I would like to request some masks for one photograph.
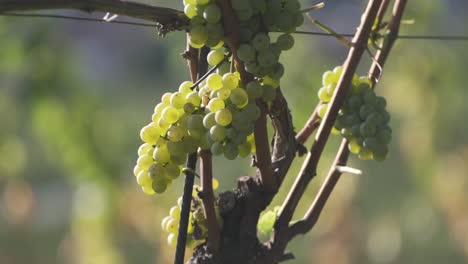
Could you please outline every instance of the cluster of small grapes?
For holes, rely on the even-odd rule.
[[[279,61],[281,52],[292,48],[294,44],[294,39],[290,33],[303,23],[303,16],[300,9],[300,3],[296,0],[287,1],[281,0],[262,0],[258,1],[238,0],[232,2],[233,8],[240,21],[240,36],[241,44],[237,52],[237,56],[244,64],[244,69],[258,79],[257,88],[268,90],[265,100],[270,102],[274,97],[275,91],[273,90],[279,86],[279,81],[284,73],[284,67]],[[276,42],[271,41],[269,32],[284,32],[276,38]]]
[[[219,48],[223,46],[224,31],[222,23],[222,14],[221,10],[214,2],[214,0],[183,0],[184,6],[184,12],[189,19],[190,17],[190,45],[195,48],[200,48],[206,45],[208,47],[215,48]]]
[[[386,109],[386,99],[376,95],[370,84],[370,80],[366,77],[359,77],[355,75],[343,106],[340,111],[334,126],[335,131],[339,131],[339,133],[349,141],[348,147],[351,152],[358,155],[361,160],[368,160],[372,159],[380,161],[384,160],[388,152],[388,144],[391,139],[391,135],[392,131],[389,125],[390,115]],[[318,92],[318,96],[322,103],[318,110],[318,116],[323,117],[328,107],[328,103],[332,96],[338,80],[342,73],[342,67],[337,67],[332,71],[328,71],[324,73],[322,78],[323,86]]]
[[[199,90],[191,90],[194,84],[189,81],[182,82],[177,93],[165,93],[162,97],[161,102],[155,106],[152,122],[143,128],[140,133],[140,137],[143,142],[138,151],[139,158],[133,172],[137,178],[137,182],[146,194],[163,193],[171,182],[179,176],[187,154],[195,152],[198,148],[211,150],[214,155],[223,155],[229,159],[234,159],[239,156],[245,157],[255,151],[253,134],[254,122],[260,115],[260,110],[253,102],[249,102],[248,94],[244,89],[239,87],[239,75],[235,73],[227,73],[222,76],[217,73],[211,73],[199,86]]]
[[[206,219],[202,207],[202,202],[198,196],[197,189],[199,189],[199,186],[195,185],[194,190],[192,194],[192,200],[189,218],[187,233],[187,237],[186,246],[192,248],[198,243],[206,239],[207,235],[207,228]],[[177,242],[177,237],[179,226],[182,203],[182,197],[179,197],[178,201],[176,206],[170,208],[169,215],[164,218],[161,223],[162,229],[168,233],[167,242],[170,246],[175,246]],[[215,179],[213,179],[213,189],[217,189],[219,185],[218,181]],[[223,221],[218,221],[221,223]]]

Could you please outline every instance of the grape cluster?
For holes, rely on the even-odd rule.
[[[195,48],[200,48],[204,46],[215,48],[219,48],[223,46],[224,31],[222,23],[222,13],[220,8],[216,4],[214,0],[184,0],[184,12],[190,20],[190,45]]]
[[[186,246],[191,248],[193,247],[207,238],[207,225],[205,216],[203,211],[202,202],[198,196],[197,188],[199,190],[199,186],[195,185],[194,190],[192,194],[192,199],[189,217],[187,232],[187,237]],[[169,245],[175,247],[177,240],[180,218],[182,203],[182,197],[179,197],[177,205],[170,208],[169,215],[164,218],[161,223],[162,229],[168,233],[167,242]],[[219,184],[217,180],[213,178],[213,189],[217,189]],[[217,215],[219,224],[223,222],[220,216],[221,215]]]
[[[239,156],[246,157],[255,151],[253,134],[255,120],[260,116],[260,110],[254,103],[249,100],[246,90],[239,86],[239,76],[235,73],[227,73],[222,76],[217,73],[212,73],[200,85],[198,90],[191,90],[194,84],[189,81],[182,82],[177,93],[165,93],[162,97],[160,103],[155,106],[152,122],[143,128],[140,133],[140,137],[143,142],[138,151],[139,158],[133,172],[137,178],[137,182],[146,194],[163,193],[171,182],[179,176],[187,154],[195,152],[199,149],[210,149],[214,155],[224,154],[225,157],[232,160]]]
[[[334,125],[334,130],[338,132],[349,141],[348,147],[351,152],[358,155],[360,159],[365,160],[373,159],[379,161],[385,160],[388,151],[388,143],[390,142],[392,131],[389,125],[390,115],[386,109],[386,99],[376,95],[374,91],[371,87],[371,81],[366,77],[359,77],[355,75],[352,81],[352,84]],[[328,71],[324,73],[322,78],[323,86],[318,92],[318,96],[322,103],[318,110],[318,116],[323,117],[328,107],[328,103],[332,96],[338,80],[342,73],[342,67],[337,67],[332,71]]]

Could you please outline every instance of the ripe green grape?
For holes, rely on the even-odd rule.
[[[161,115],[162,119],[168,123],[168,124],[172,124],[176,122],[177,122],[178,118],[179,118],[179,114],[176,108],[175,108],[171,106],[167,106],[162,112]]]
[[[185,13],[187,17],[191,19],[197,15],[196,8],[196,6],[191,4],[186,4],[188,5],[185,5],[184,9],[184,13]]]
[[[195,84],[193,82],[189,81],[186,81],[182,82],[179,86],[179,87],[178,91],[181,93],[186,95],[192,92],[192,91],[191,87]]]
[[[208,23],[212,23],[213,24],[219,22],[221,18],[221,11],[219,7],[215,4],[209,4],[205,9],[203,13],[203,17]]]
[[[224,145],[223,147],[222,143],[218,142],[214,142],[211,147],[210,149],[213,155],[217,156],[223,154],[224,152]]]
[[[326,87],[324,86],[325,87],[320,88],[318,92],[318,96],[321,101],[325,103],[329,102],[331,100],[331,96],[328,92]]]
[[[238,51],[237,49],[237,55],[239,58],[240,59],[245,62],[249,62],[254,61],[256,57],[256,53],[254,48],[251,45],[247,44],[241,44],[239,47]]]
[[[167,146],[156,147],[153,153],[153,157],[155,161],[159,163],[164,164],[170,161],[170,154],[167,148]]]
[[[139,156],[138,160],[137,158],[137,163],[138,167],[139,167],[143,170],[148,170],[149,168],[153,163],[153,159],[150,155],[146,154]]]
[[[211,112],[215,112],[221,109],[225,108],[225,104],[224,100],[223,100],[219,98],[214,98],[210,100],[207,106],[207,107]],[[232,97],[232,93],[231,91],[231,95]]]
[[[243,106],[247,104],[248,102],[248,97],[247,93],[244,89],[240,88],[237,88],[232,90],[230,95],[230,99],[232,103],[238,106]]]
[[[175,125],[171,126],[167,132],[167,137],[170,141],[174,142],[178,142],[179,141],[183,138],[185,134],[185,130],[182,128],[178,126],[173,126]]]
[[[161,134],[159,129],[157,127],[150,125],[143,127],[141,131],[140,132],[140,137],[143,142],[150,144],[155,144],[159,139]]]
[[[258,51],[264,50],[268,48],[270,44],[270,40],[269,35],[263,32],[259,32],[253,37],[252,42],[252,46]]]
[[[223,88],[223,83],[222,76],[216,73],[211,73],[207,78],[207,84],[209,88],[209,89],[214,90],[218,90],[222,88]]]
[[[216,123],[222,126],[226,126],[230,124],[232,121],[232,114],[230,110],[226,108],[225,108],[218,110],[215,115],[215,119]]]
[[[137,176],[137,183],[141,186],[151,186],[151,185],[153,181],[149,176],[147,171],[141,171]]]
[[[224,149],[224,155],[227,159],[232,160],[236,159],[239,153],[237,144],[231,143],[226,143],[226,145]]]
[[[199,96],[197,91],[192,91],[186,95],[186,99],[187,103],[191,103],[193,106],[198,107],[200,106],[201,102],[201,98]]]
[[[200,44],[202,45],[207,41],[208,37],[208,30],[203,26],[196,26],[191,28],[190,33],[191,41],[195,44]]]
[[[165,179],[155,179],[152,184],[152,188],[155,192],[160,194],[164,192],[167,188],[167,183]]]
[[[226,135],[226,130],[224,126],[219,125],[215,125],[210,128],[210,135],[212,140],[218,142],[223,141]]]
[[[224,58],[224,54],[222,50],[218,49],[219,50],[214,50],[210,51],[210,52],[207,57],[207,60],[210,65],[214,66],[220,63]]]
[[[239,78],[233,73],[227,73],[222,76],[223,87],[231,90],[236,88],[239,84]]]
[[[294,45],[295,42],[293,36],[290,34],[283,34],[278,37],[277,42],[278,46],[282,49],[280,50],[287,50],[291,49]]]

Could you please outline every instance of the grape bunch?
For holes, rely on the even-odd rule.
[[[199,186],[195,185],[194,190],[192,194],[192,199],[189,217],[187,232],[187,237],[186,246],[192,248],[207,238],[207,228],[206,219],[203,210],[202,206],[202,202],[198,196],[198,192],[195,190],[199,189]],[[161,223],[161,226],[164,231],[168,233],[167,242],[169,245],[175,247],[177,240],[180,218],[182,203],[182,197],[179,197],[177,205],[170,208],[169,215],[164,218]],[[216,179],[213,179],[213,189],[218,189],[216,188],[220,185]],[[223,222],[219,215],[217,215],[219,224]]]
[[[140,137],[143,142],[138,151],[139,158],[133,172],[137,178],[137,182],[146,194],[163,193],[171,182],[179,176],[187,154],[195,152],[199,149],[210,149],[214,155],[222,155],[231,160],[239,156],[246,157],[255,151],[253,133],[255,120],[260,116],[260,109],[248,97],[246,90],[240,87],[239,76],[234,73],[227,73],[222,76],[217,73],[212,73],[199,86],[198,90],[192,88],[194,84],[189,81],[182,82],[177,92],[173,93],[166,93],[161,97],[161,102],[156,105],[152,117],[152,122],[143,128],[140,133]]]
[[[385,98],[376,95],[374,91],[371,87],[371,81],[366,77],[359,77],[355,75],[343,106],[340,111],[334,126],[334,131],[339,131],[339,133],[349,141],[348,146],[350,152],[357,154],[360,159],[365,160],[373,159],[379,161],[384,161],[388,152],[388,145],[391,139],[392,130],[389,125],[390,115],[386,109],[386,102]],[[337,67],[332,71],[328,71],[324,73],[322,78],[323,86],[318,92],[318,96],[322,103],[318,110],[318,116],[323,117],[328,108],[328,104],[336,87],[338,80],[342,73],[342,67]]]
[[[190,20],[190,45],[195,48],[200,48],[206,45],[208,47],[215,48],[219,48],[223,46],[224,31],[222,23],[222,14],[221,10],[215,2],[214,0],[183,0],[184,8],[184,12]]]

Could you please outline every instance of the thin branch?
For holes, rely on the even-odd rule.
[[[174,9],[154,6],[137,2],[116,0],[0,0],[0,13],[23,11],[54,9],[71,9],[89,12],[109,12],[114,14],[136,18],[155,22],[160,25],[160,33],[164,34],[171,31],[180,30],[186,30],[189,21],[183,12]]]
[[[207,222],[208,231],[207,246],[210,251],[214,253],[218,251],[220,239],[220,229],[219,225],[217,221],[215,209],[214,204],[214,196],[212,184],[213,179],[212,166],[212,153],[208,150],[200,150],[200,165],[201,187],[201,191],[199,192],[199,196],[203,203],[204,211]]]
[[[318,107],[321,104],[318,104],[302,129],[297,133],[296,138],[296,139],[299,143],[304,144],[313,132],[317,129],[320,124],[320,118],[317,111]]]

